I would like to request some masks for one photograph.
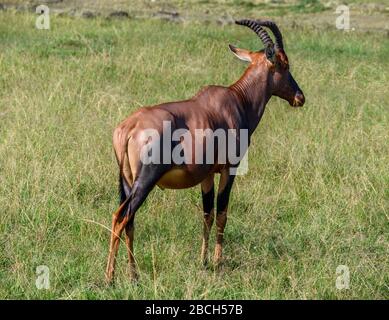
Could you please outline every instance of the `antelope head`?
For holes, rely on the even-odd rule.
[[[269,95],[275,95],[289,102],[291,106],[296,107],[303,106],[305,101],[304,94],[293,77],[290,71],[290,67],[287,56],[284,50],[282,35],[279,29],[275,23],[271,21],[255,20],[240,20],[235,23],[239,25],[247,26],[257,34],[265,46],[265,50],[255,51],[250,51],[229,45],[231,51],[241,60],[251,63],[246,73],[247,74],[260,76],[264,73],[268,74],[268,83]],[[270,29],[274,35],[275,43],[268,34],[262,27],[266,27]]]

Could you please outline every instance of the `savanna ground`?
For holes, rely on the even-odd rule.
[[[135,252],[141,277],[137,286],[129,282],[125,246],[119,251],[116,287],[105,287],[104,274],[112,213],[118,206],[117,178],[118,172],[111,141],[113,128],[137,107],[190,97],[206,84],[228,85],[238,79],[246,66],[228,53],[227,44],[232,43],[245,48],[259,49],[263,46],[251,31],[240,26],[196,23],[180,23],[143,19],[87,19],[53,16],[50,31],[34,29],[36,15],[9,10],[0,13],[0,298],[79,299],[155,299],[200,298],[287,299],[296,298],[331,299],[389,299],[389,220],[389,131],[388,114],[389,40],[385,32],[343,32],[334,27],[300,26],[294,15],[283,17],[281,21],[296,21],[291,26],[282,28],[294,76],[306,95],[306,105],[297,111],[278,98],[271,99],[250,147],[248,175],[237,177],[231,201],[225,237],[224,263],[220,271],[202,267],[199,260],[202,229],[202,214],[199,188],[178,191],[154,189],[136,216]],[[36,267],[44,264],[50,268],[50,289],[38,290],[35,285]],[[346,265],[350,271],[350,289],[338,290],[335,285],[337,265]],[[306,22],[316,13],[308,10]]]

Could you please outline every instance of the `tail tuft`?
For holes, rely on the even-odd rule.
[[[122,204],[126,199],[126,195],[124,186],[123,181],[123,179],[119,173],[119,187],[120,203],[118,204]]]

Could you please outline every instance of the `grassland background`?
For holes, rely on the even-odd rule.
[[[388,299],[389,295],[388,245],[389,217],[389,129],[388,116],[389,38],[382,32],[342,32],[333,27],[323,28],[307,25],[282,28],[294,76],[306,95],[306,107],[296,110],[277,98],[272,99],[255,134],[250,151],[249,174],[236,179],[225,236],[225,263],[220,271],[202,268],[199,259],[202,228],[201,200],[198,188],[179,191],[155,189],[136,215],[135,252],[141,277],[137,286],[129,283],[125,249],[122,244],[119,254],[116,287],[106,287],[103,280],[108,244],[111,213],[117,206],[117,168],[111,144],[112,131],[116,124],[139,106],[191,97],[201,87],[208,84],[228,85],[240,76],[246,66],[228,52],[227,43],[258,50],[262,46],[252,32],[239,26],[195,23],[172,23],[156,20],[108,20],[104,18],[86,19],[52,16],[50,31],[37,30],[33,13],[0,12],[0,298],[81,299],[228,298],[232,299],[351,298]],[[36,269],[40,264],[50,267],[50,290],[39,290],[35,287]],[[337,265],[347,265],[350,270],[350,290],[336,290]]]

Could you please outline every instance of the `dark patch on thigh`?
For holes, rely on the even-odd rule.
[[[120,200],[120,204],[121,204],[130,196],[131,192],[131,188],[126,181],[122,175],[119,175],[119,186]]]

